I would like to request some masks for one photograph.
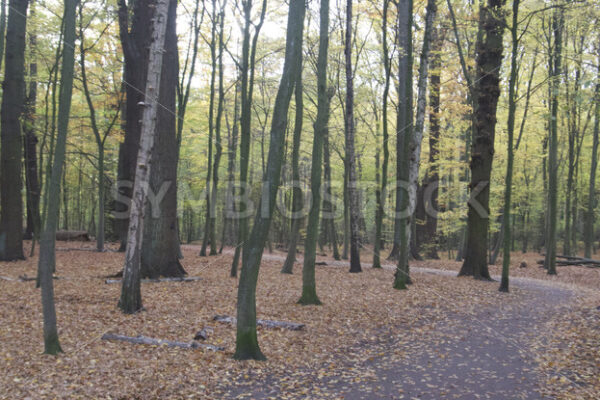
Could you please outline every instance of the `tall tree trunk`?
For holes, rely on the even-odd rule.
[[[333,252],[333,256],[335,260],[340,260],[341,258],[339,253],[337,233],[335,223],[335,213],[332,195],[331,180],[331,167],[329,141],[329,133],[327,129],[323,138],[324,179],[325,183],[325,193],[322,206],[323,210],[322,216],[323,220],[322,222],[325,227],[325,231]]]
[[[387,33],[388,25],[388,12],[390,0],[383,0],[382,23],[382,57],[383,61],[385,78],[382,99],[382,112],[383,158],[381,168],[381,185],[377,192],[377,206],[375,220],[375,231],[373,261],[373,268],[381,268],[381,258],[380,254],[383,240],[382,236],[383,224],[383,219],[385,212],[385,202],[387,195],[387,186],[389,155],[389,150],[388,107],[391,73],[391,66]]]
[[[502,9],[506,0],[487,0],[487,3],[480,6],[479,30],[477,43],[476,78],[474,88],[474,110],[473,139],[470,164],[471,178],[470,186],[471,194],[468,211],[467,240],[467,249],[464,262],[459,275],[471,275],[478,279],[491,279],[488,268],[488,261],[487,252],[489,240],[489,206],[490,182],[494,149],[497,104],[500,93],[500,70],[502,63],[502,39],[505,22]]]
[[[223,224],[223,237],[220,252],[221,253],[224,245],[235,245],[236,227],[235,209],[234,194],[234,185],[235,163],[237,149],[239,106],[238,98],[239,84],[236,84],[236,91],[234,101],[234,110],[233,127],[230,128],[226,113],[226,119],[228,127],[228,151],[227,155],[228,159],[227,176],[227,188],[225,204],[225,211],[223,214],[224,219]]]
[[[119,154],[117,184],[118,196],[121,200],[116,202],[115,207],[118,222],[114,225],[118,233],[121,245],[120,251],[125,251],[129,221],[129,203],[132,196],[132,190],[134,183],[137,156],[140,139],[140,125],[142,109],[138,104],[144,101],[144,92],[138,88],[144,88],[146,83],[148,53],[147,53],[150,43],[152,24],[149,22],[153,14],[153,10],[147,2],[133,2],[130,10],[125,0],[118,0],[119,10],[119,22],[120,38],[125,61],[124,66],[124,80],[126,87],[126,98],[124,118],[125,118],[125,130],[124,141],[119,150]],[[131,25],[129,22],[131,14]]]
[[[23,119],[25,170],[27,212],[27,222],[25,236],[30,239],[38,239],[41,226],[40,213],[40,185],[38,177],[37,150],[38,139],[36,133],[36,123],[37,81],[37,63],[34,57],[29,65],[29,87],[27,97],[25,103],[25,114]],[[29,44],[30,52],[35,51],[37,44],[37,35],[33,29],[29,34]],[[34,15],[33,0],[29,11],[30,17]]]
[[[354,99],[354,72],[352,64],[352,45],[353,41],[352,24],[353,17],[352,6],[352,0],[347,0],[346,5],[345,59],[346,81],[345,136],[345,158],[348,178],[347,187],[349,217],[350,239],[350,272],[355,273],[362,271],[360,260],[360,240],[359,221],[360,217],[358,187],[358,182],[356,169],[355,138]]]
[[[312,201],[309,213],[304,257],[302,293],[299,303],[305,305],[317,305],[321,304],[316,291],[315,266],[316,250],[319,229],[319,218],[321,202],[321,178],[322,170],[323,138],[327,135],[330,110],[330,101],[334,91],[328,93],[327,84],[327,65],[329,41],[329,0],[321,0],[320,9],[319,51],[317,61],[317,115],[314,125],[314,135],[312,151],[311,176],[311,185]]]
[[[407,228],[407,239],[410,244],[410,253],[407,250],[406,259],[402,261],[407,272],[408,272],[408,259],[410,254],[415,260],[421,259],[416,246],[416,235],[411,235],[416,229],[415,211],[416,207],[418,182],[422,141],[424,132],[427,97],[427,86],[430,48],[431,40],[437,11],[436,0],[428,0],[426,10],[425,32],[423,38],[423,44],[420,59],[418,84],[417,107],[415,123],[410,145],[409,171],[408,178],[409,185],[408,200],[409,214],[410,222]],[[412,122],[412,106],[410,113]]]
[[[6,39],[6,55],[2,102],[0,113],[1,146],[0,165],[0,261],[12,261],[24,259],[23,246],[23,208],[21,191],[22,187],[22,139],[20,117],[23,111],[25,90],[24,71],[26,20],[28,0],[10,0]]]
[[[437,222],[438,198],[439,176],[439,164],[440,112],[441,70],[441,53],[445,38],[446,28],[437,28],[432,33],[431,64],[430,74],[429,119],[429,152],[428,169],[423,184],[422,192],[424,197],[421,205],[424,209],[424,218],[423,235],[424,239],[421,245],[425,245],[426,257],[433,259],[438,259],[437,248]]]
[[[5,47],[5,43],[6,21],[6,0],[1,0],[0,3],[0,70],[1,70]]]
[[[137,157],[136,170],[131,207],[129,229],[121,295],[119,307],[123,312],[131,314],[137,312],[142,309],[142,303],[140,286],[141,282],[142,245],[145,238],[144,231],[144,220],[148,191],[151,181],[152,164],[157,158],[152,155],[155,138],[159,133],[157,121],[158,113],[158,101],[162,87],[161,82],[166,80],[160,78],[162,74],[163,55],[165,48],[168,20],[170,0],[157,0],[153,17],[153,27],[150,45],[147,70],[147,78],[144,101],[142,103],[143,110],[141,126],[140,147]]]
[[[303,194],[300,185],[299,160],[299,155],[303,122],[303,89],[301,73],[296,82],[295,95],[296,110],[295,111],[295,122],[293,136],[292,163],[292,186],[293,190],[292,207],[292,222],[287,256],[281,271],[282,273],[291,274],[293,271],[293,266],[296,260],[297,245],[299,240],[301,224],[303,219],[299,214],[303,207]],[[314,192],[313,192],[313,207],[315,199]],[[313,148],[313,158],[315,156]]]
[[[170,0],[169,5],[164,49],[165,53],[160,82],[159,101],[161,105],[157,111],[155,147],[152,153],[152,163],[154,168],[150,174],[150,186],[153,190],[153,199],[146,205],[147,209],[144,215],[148,222],[144,224],[144,236],[141,259],[141,278],[174,277],[179,277],[186,274],[179,260],[179,240],[177,228],[177,147],[175,110],[176,106],[176,89],[178,77],[178,56],[176,26],[177,0]]]
[[[499,290],[503,292],[509,292],[509,272],[511,257],[511,241],[512,235],[511,210],[511,206],[514,154],[513,143],[515,123],[516,101],[515,89],[517,76],[517,64],[519,40],[518,35],[518,15],[520,0],[513,0],[512,11],[512,24],[510,28],[512,48],[511,53],[511,61],[509,81],[508,106],[508,112],[507,131],[508,135],[507,146],[507,161],[504,200],[503,213],[504,219],[503,258],[502,275]]]
[[[222,153],[221,132],[225,93],[224,88],[224,69],[223,64],[224,42],[224,24],[226,0],[221,5],[220,12],[218,16],[219,20],[218,47],[218,56],[217,61],[219,73],[218,74],[218,93],[217,110],[215,126],[215,155],[214,160],[212,182],[211,203],[209,233],[211,246],[210,255],[218,255],[216,235],[216,221],[217,213],[216,208],[218,192],[219,169]]]
[[[269,152],[261,199],[255,219],[252,231],[244,245],[241,273],[238,289],[237,310],[237,326],[235,360],[252,359],[261,360],[265,358],[258,345],[256,326],[256,287],[263,250],[269,231],[272,216],[275,206],[280,177],[288,110],[296,82],[301,72],[303,32],[305,8],[305,0],[290,0],[288,18],[285,56],[282,76],[274,105]]]
[[[48,209],[40,242],[40,250],[38,266],[39,281],[41,286],[41,295],[43,314],[43,330],[45,349],[46,354],[56,354],[62,351],[59,341],[57,325],[52,274],[55,268],[55,233],[57,229],[60,203],[60,184],[65,160],[66,146],[72,94],[75,55],[74,50],[76,31],[76,14],[77,0],[66,0],[64,8],[64,39],[62,53],[61,82],[60,86],[58,120],[58,132],[50,180],[48,184],[49,189],[48,202]],[[21,15],[25,15],[27,2],[25,2]]]
[[[250,155],[251,133],[251,121],[252,103],[254,84],[254,71],[257,45],[260,32],[265,19],[267,0],[263,0],[259,22],[255,25],[252,21],[252,0],[245,0],[242,4],[245,18],[244,25],[242,47],[242,59],[240,63],[241,89],[240,152],[240,184],[244,196],[248,196],[248,170]],[[237,210],[240,216],[238,226],[238,237],[233,260],[230,272],[230,277],[236,277],[241,253],[247,237],[248,225],[248,217],[240,214],[248,214],[247,205],[239,203]],[[251,24],[255,26],[254,34],[251,46],[250,28]]]
[[[553,16],[552,27],[554,39],[554,47],[551,57],[550,86],[550,94],[551,98],[550,107],[550,132],[548,154],[548,206],[546,240],[545,238],[546,253],[544,265],[549,275],[556,275],[556,247],[557,213],[558,165],[557,159],[558,141],[558,101],[561,71],[562,43],[562,33],[564,17],[562,10],[555,10]]]
[[[585,257],[591,259],[594,239],[594,228],[595,216],[594,212],[596,204],[595,184],[598,161],[598,151],[600,128],[600,55],[598,58],[598,63],[597,82],[595,88],[595,116],[593,138],[593,143],[591,159],[591,168],[590,172],[587,211],[584,226]]]
[[[216,0],[212,0],[211,36],[208,45],[210,49],[211,59],[211,69],[209,91],[210,92],[209,99],[208,126],[208,147],[207,168],[205,184],[205,190],[206,208],[205,219],[204,236],[200,252],[200,256],[206,256],[211,234],[211,224],[213,220],[212,215],[213,207],[211,202],[212,198],[211,193],[211,181],[213,162],[213,139],[215,135],[215,117],[216,79],[218,66],[217,55],[217,47],[218,37],[217,39],[218,19]]]
[[[413,77],[412,68],[413,64],[412,49],[412,22],[413,4],[412,0],[400,0],[397,4],[397,32],[399,49],[398,64],[398,88],[397,123],[396,127],[397,133],[397,150],[396,199],[394,237],[394,245],[397,249],[397,267],[393,286],[397,289],[406,289],[406,284],[410,282],[408,263],[409,254],[410,204],[410,159],[412,155],[411,147],[414,142],[413,133],[413,94],[412,85]]]

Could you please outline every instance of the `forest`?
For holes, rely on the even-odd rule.
[[[477,399],[596,399],[600,397],[600,189],[597,176],[600,135],[600,1],[591,0],[0,0],[0,398],[158,398]]]

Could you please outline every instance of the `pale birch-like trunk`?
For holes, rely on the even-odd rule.
[[[160,79],[161,75],[167,20],[168,0],[158,0],[153,21],[154,27],[149,56],[147,81],[145,91],[145,102],[139,105],[144,107],[140,140],[140,148],[138,153],[128,233],[126,254],[121,295],[119,306],[124,313],[134,313],[142,309],[142,303],[140,285],[140,275],[141,253],[143,231],[144,213],[150,177],[152,148],[154,143]]]

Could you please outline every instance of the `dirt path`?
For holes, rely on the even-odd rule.
[[[531,352],[530,340],[559,309],[568,305],[575,296],[573,290],[548,282],[534,279],[512,278],[510,284],[527,292],[523,302],[508,302],[491,307],[485,307],[474,314],[453,313],[433,330],[426,331],[407,347],[402,335],[403,327],[391,326],[371,341],[355,344],[362,350],[372,350],[373,357],[360,361],[352,357],[352,348],[341,351],[329,368],[332,372],[324,376],[316,376],[307,370],[290,373],[304,378],[301,382],[289,385],[292,376],[274,377],[260,382],[242,378],[236,386],[228,389],[229,398],[306,398],[390,399],[544,399],[538,392],[539,386],[544,380],[536,371],[534,356]],[[415,267],[410,270],[414,274],[429,273],[454,278],[457,272]],[[328,266],[349,267],[348,263],[340,261],[327,261]],[[264,258],[270,260],[285,260],[281,255],[265,253]],[[385,265],[385,269],[393,269],[394,265]]]

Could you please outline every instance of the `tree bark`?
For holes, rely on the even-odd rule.
[[[504,198],[503,215],[504,230],[503,235],[503,261],[501,281],[499,291],[504,292],[509,292],[509,273],[511,257],[511,239],[512,237],[511,206],[514,154],[513,145],[515,124],[516,102],[516,97],[515,90],[517,75],[517,62],[519,41],[518,36],[518,15],[520,0],[513,0],[512,11],[512,24],[510,28],[512,48],[511,53],[511,61],[509,81],[507,130],[508,134],[507,147],[507,161]]]
[[[247,195],[248,171],[250,154],[251,134],[251,120],[252,104],[254,84],[254,71],[258,38],[265,19],[267,0],[263,0],[261,12],[258,24],[253,24],[252,19],[252,0],[245,0],[243,4],[244,16],[245,20],[244,25],[242,48],[242,59],[240,64],[241,86],[241,109],[240,132],[240,185],[242,185],[243,195]],[[236,277],[241,253],[247,237],[248,225],[248,217],[244,216],[240,216],[238,226],[238,239],[230,272],[230,277]],[[252,39],[252,45],[250,45],[250,25],[255,25],[254,35]],[[247,213],[247,209],[242,209],[242,203],[237,208],[238,213]]]
[[[558,101],[561,71],[562,43],[562,33],[564,17],[562,10],[555,10],[553,16],[552,27],[554,39],[554,48],[552,52],[550,62],[551,66],[550,77],[550,130],[548,150],[548,206],[546,240],[545,238],[546,256],[544,265],[549,275],[556,275],[556,247],[557,213],[558,165],[557,159],[558,145]]]
[[[158,134],[157,124],[158,102],[161,88],[161,81],[164,47],[165,47],[169,8],[169,0],[157,0],[153,19],[153,27],[149,52],[147,71],[147,80],[144,100],[141,105],[143,109],[139,153],[138,151],[136,173],[131,208],[127,247],[123,275],[123,281],[119,308],[124,312],[130,314],[142,310],[142,303],[140,286],[142,254],[142,242],[144,238],[144,214],[146,210],[147,195],[151,179],[152,154],[155,138]]]
[[[397,153],[396,198],[394,237],[394,246],[397,256],[397,267],[393,286],[397,289],[406,289],[406,284],[410,282],[408,260],[409,256],[410,206],[410,159],[412,155],[411,147],[414,142],[413,115],[413,94],[412,85],[413,77],[412,68],[413,64],[412,47],[412,22],[413,4],[412,0],[400,0],[397,4],[397,32],[399,49],[398,62],[398,96],[396,134],[397,132]]]
[[[62,53],[62,62],[56,144],[50,180],[48,184],[48,209],[40,242],[40,250],[38,266],[38,274],[41,287],[41,294],[44,324],[43,329],[45,349],[46,354],[56,354],[62,351],[59,341],[54,300],[53,273],[55,269],[55,234],[58,224],[60,200],[60,184],[64,166],[73,83],[75,54],[74,49],[76,33],[76,14],[77,0],[66,0],[64,8],[64,39]],[[25,15],[24,11],[21,15]]]
[[[598,62],[597,82],[595,88],[595,116],[593,136],[593,143],[591,159],[591,165],[589,183],[588,200],[586,216],[584,224],[585,257],[591,259],[594,239],[594,228],[595,216],[594,212],[596,204],[595,184],[598,161],[598,151],[600,128],[600,56]]]
[[[488,261],[487,252],[489,240],[489,204],[490,184],[494,147],[497,103],[500,93],[500,68],[502,64],[502,39],[504,27],[503,7],[506,0],[488,0],[480,8],[479,30],[477,43],[476,74],[474,89],[474,112],[473,137],[470,166],[471,176],[470,188],[471,192],[471,198],[469,202],[467,230],[467,247],[464,262],[458,276],[470,275],[478,279],[491,279],[488,268]]]
[[[355,273],[362,272],[360,260],[360,241],[359,220],[360,218],[358,186],[359,182],[357,178],[356,166],[355,143],[354,97],[354,72],[352,64],[352,48],[353,30],[352,23],[353,19],[352,0],[346,0],[346,7],[345,56],[346,86],[345,131],[345,166],[347,169],[347,188],[349,219],[350,239],[350,272]]]
[[[329,42],[329,0],[321,0],[320,7],[319,51],[317,61],[317,115],[314,125],[314,134],[312,152],[311,175],[311,185],[312,201],[308,219],[303,269],[303,276],[302,293],[298,304],[307,305],[321,305],[316,289],[315,268],[316,247],[319,229],[319,218],[321,203],[321,179],[322,171],[323,139],[328,133],[328,126],[330,111],[330,101],[334,91],[328,94],[327,83],[327,65]]]
[[[295,84],[301,72],[303,31],[305,8],[304,0],[290,0],[286,41],[286,47],[283,71],[274,106],[269,153],[261,198],[251,233],[244,243],[244,247],[241,274],[238,288],[236,350],[233,358],[240,360],[249,359],[264,360],[264,356],[259,348],[256,330],[256,287],[263,250],[269,231],[272,215],[275,207],[277,192],[279,186],[283,151],[288,110]]]
[[[27,210],[27,221],[25,237],[31,239],[38,239],[41,226],[40,207],[40,200],[41,190],[38,177],[37,150],[38,139],[36,133],[36,121],[37,83],[37,63],[34,58],[29,65],[29,88],[25,103],[25,109],[23,121],[24,143],[25,173]],[[29,31],[29,45],[30,51],[35,51],[37,44],[37,36],[35,30]],[[34,15],[33,0],[29,11],[30,17]]]
[[[9,5],[9,13],[7,22],[6,45],[6,54],[2,101],[0,112],[1,147],[0,162],[0,261],[12,261],[24,259],[23,246],[23,208],[21,191],[22,187],[22,163],[23,145],[20,118],[24,108],[25,83],[24,78],[26,20],[28,0],[10,0]]]
[[[303,206],[303,194],[300,185],[299,160],[299,156],[301,141],[301,137],[303,122],[303,89],[301,73],[295,86],[295,104],[296,102],[294,133],[293,134],[292,165],[292,184],[293,188],[292,209],[292,222],[287,256],[281,271],[283,273],[292,274],[294,265],[296,258],[297,247],[303,218],[299,214]],[[315,199],[313,190],[313,207]]]
[[[385,202],[387,195],[387,185],[389,157],[389,152],[388,105],[391,75],[391,64],[387,34],[388,24],[388,13],[390,0],[384,0],[382,14],[382,56],[385,76],[384,89],[382,96],[382,136],[383,158],[381,168],[381,185],[377,192],[377,206],[375,220],[375,231],[373,261],[373,268],[381,268],[381,257],[380,255],[383,243],[382,233],[383,227],[383,219],[385,212]]]

